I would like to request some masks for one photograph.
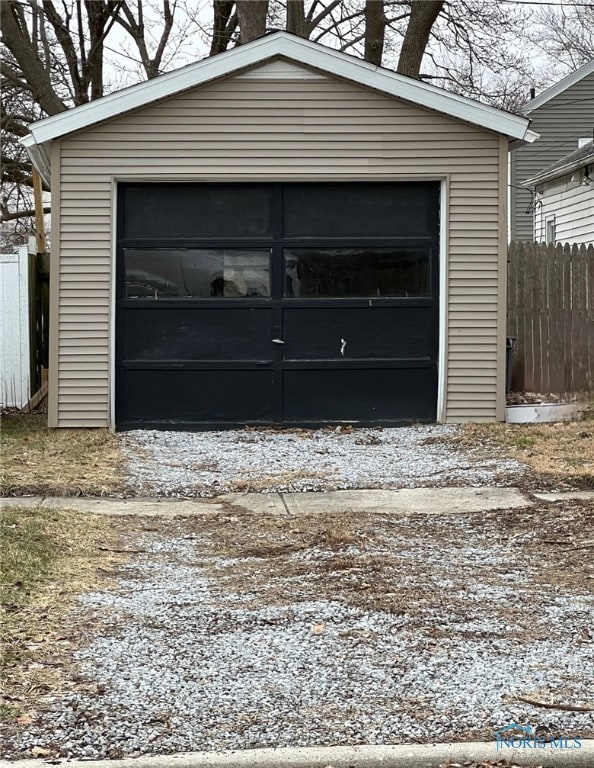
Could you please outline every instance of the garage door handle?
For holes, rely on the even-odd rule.
[[[283,345],[285,344],[284,340],[278,338],[274,338],[273,340],[272,338],[272,343]]]

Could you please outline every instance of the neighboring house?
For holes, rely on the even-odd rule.
[[[545,168],[539,173],[525,182],[525,186],[533,192],[535,201],[534,214],[534,240],[549,243],[564,243],[594,245],[594,142],[590,141],[577,150],[568,154],[556,163]]]
[[[578,140],[594,138],[594,59],[527,103],[520,112],[530,120],[530,128],[541,137],[535,144],[522,146],[511,153],[510,168],[510,240],[531,240],[533,235],[533,198],[530,189],[522,188],[522,184],[528,179],[533,177],[545,167],[557,162],[567,154],[578,148]]]
[[[366,424],[504,419],[505,375],[508,150],[510,143],[535,140],[526,120],[375,66],[281,31],[32,125],[24,141],[33,161],[52,188],[52,278],[49,426],[214,428],[253,424],[314,425],[335,422]]]

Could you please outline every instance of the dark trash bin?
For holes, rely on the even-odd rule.
[[[512,387],[513,363],[514,354],[517,338],[515,337],[506,337],[506,394],[510,392]]]

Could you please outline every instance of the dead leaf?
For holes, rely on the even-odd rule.
[[[30,749],[33,757],[37,758],[44,757],[48,757],[53,755],[53,749],[44,748],[39,746],[35,746]]]
[[[323,622],[313,626],[311,630],[311,634],[318,635],[322,634],[325,628],[325,623]]]
[[[16,718],[16,723],[20,725],[28,725],[32,723],[34,719],[32,715],[25,713]]]

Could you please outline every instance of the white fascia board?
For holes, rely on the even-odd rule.
[[[99,99],[47,118],[32,124],[29,129],[36,142],[41,143],[82,129],[183,91],[227,75],[262,60],[262,53],[257,46],[260,40],[251,44],[220,54],[171,72],[113,93]],[[265,59],[274,54],[266,53]]]
[[[527,144],[531,144],[540,138],[540,134],[528,129],[524,135],[523,139],[514,139],[510,140],[509,145],[509,149],[513,150],[526,145]]]
[[[579,160],[544,173],[539,174],[521,183],[521,187],[532,187],[539,184],[548,182],[570,174],[587,166],[594,165],[594,153]]]
[[[30,133],[19,141],[25,146],[34,166],[39,173],[46,185],[50,188],[51,174],[51,162],[50,158],[51,150],[51,143],[47,145],[43,145],[37,144],[33,136]]]
[[[278,32],[218,55],[207,58],[185,67],[35,123],[29,127],[35,143],[40,144],[130,111],[153,102],[232,74],[276,56],[280,56],[333,75],[507,136],[524,141],[529,120],[442,90],[428,84],[367,63],[348,55],[302,39],[285,32]]]
[[[521,107],[521,113],[527,115],[562,93],[569,88],[587,76],[594,72],[594,59],[574,72],[570,74],[541,93],[540,95],[529,101]]]
[[[529,126],[526,119],[474,101],[428,84],[355,59],[342,53],[322,48],[316,45],[300,61],[313,67],[324,70],[332,74],[415,104],[516,139],[523,139]],[[294,51],[289,50],[297,42],[290,39],[291,46],[285,47],[285,53],[295,59],[303,53],[302,44],[297,43],[301,48]]]

